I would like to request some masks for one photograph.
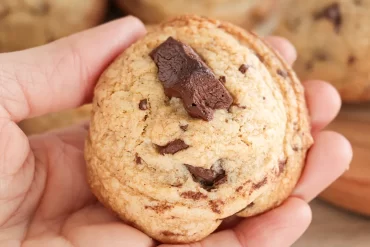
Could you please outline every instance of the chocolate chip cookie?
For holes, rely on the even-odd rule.
[[[275,33],[287,38],[296,46],[299,56],[294,68],[301,80],[318,79],[322,79],[331,82],[339,91],[344,102],[357,102],[370,100],[370,62],[368,58],[370,54],[370,0],[312,0],[310,1],[291,1],[284,10],[283,17]]]
[[[42,116],[29,119],[23,121],[18,124],[25,134],[28,135],[41,134],[49,131],[67,127],[80,122],[84,120],[88,120],[90,116],[91,109],[91,105],[85,105],[76,109],[68,110],[56,113],[53,113]]]
[[[275,13],[274,10],[280,0],[173,0],[169,1],[165,0],[115,0],[118,4],[126,12],[136,16],[148,23],[158,23],[174,16],[181,14],[195,14],[219,19],[231,22],[246,28],[253,28],[267,21]]]
[[[202,239],[214,231],[224,219],[235,214],[246,217],[265,212],[281,204],[290,194],[301,174],[307,151],[312,143],[309,120],[302,86],[292,70],[272,49],[256,36],[228,23],[190,15],[176,17],[161,24],[121,54],[102,75],[95,89],[90,130],[86,142],[85,157],[87,164],[88,181],[93,192],[104,205],[114,211],[125,221],[159,241],[167,243],[188,243]]]
[[[0,52],[6,52],[20,50],[45,44],[60,38],[83,30],[94,26],[100,23],[104,18],[107,6],[107,0],[89,0],[85,1],[63,0],[0,0]]]

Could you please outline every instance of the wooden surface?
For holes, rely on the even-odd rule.
[[[336,120],[332,124],[329,129],[339,132],[346,136],[352,144],[354,155],[350,170],[345,173],[342,177],[321,194],[321,198],[335,205],[343,207],[350,210],[370,216],[370,105],[362,105],[360,106],[345,106]]]
[[[368,218],[357,215],[341,210],[321,201],[316,200],[311,203],[313,214],[313,220],[311,225],[307,231],[292,247],[370,247],[370,218]]]

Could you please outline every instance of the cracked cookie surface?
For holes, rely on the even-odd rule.
[[[97,25],[103,20],[106,10],[107,4],[107,0],[90,0],[84,1],[62,0],[2,0],[0,3],[0,52],[5,52],[21,50],[45,44],[55,40]]]
[[[94,193],[103,204],[118,214],[121,218],[159,241],[169,243],[185,243],[200,240],[214,231],[225,218],[235,214],[246,217],[262,213],[282,203],[290,194],[301,174],[306,153],[312,142],[303,88],[293,72],[280,57],[257,37],[231,24],[190,15],[177,17],[158,26],[120,55],[102,75],[95,89],[90,130],[86,141],[85,158],[87,162],[88,181]],[[165,93],[163,81],[175,75],[157,76],[161,69],[150,54],[170,37],[188,46],[202,59],[194,67],[203,71],[205,66],[210,69],[210,73],[222,83],[233,99],[229,109],[221,108],[215,109],[212,118],[201,119],[190,116],[179,94],[169,98]],[[188,85],[188,77],[182,76],[178,67],[164,64],[165,68],[171,68],[183,85]],[[188,61],[180,55],[174,61]],[[193,58],[198,57],[188,51]],[[165,53],[161,55],[168,60]]]
[[[341,94],[343,101],[348,102],[357,102],[370,100],[370,62],[368,58],[370,54],[370,29],[369,25],[370,21],[370,0],[312,0],[310,1],[290,1],[282,15],[283,17],[278,27],[275,31],[275,34],[285,37],[291,41],[297,49],[298,54],[298,59],[294,66],[294,68],[301,80],[305,80],[318,79],[325,80],[333,84]]]

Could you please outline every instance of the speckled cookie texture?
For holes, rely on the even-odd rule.
[[[18,124],[25,134],[29,136],[32,135],[45,133],[46,132],[63,128],[79,123],[85,120],[89,120],[92,106],[88,104],[83,106],[76,109],[67,110],[60,112],[47,114],[47,115],[37,117],[29,119],[23,121]]]
[[[231,22],[240,26],[247,28],[252,28],[268,20],[270,16],[274,14],[274,8],[277,7],[279,0],[173,0],[169,1],[165,0],[116,0],[119,6],[126,12],[137,16],[147,23],[158,23],[180,14],[195,14],[209,17]]]
[[[309,1],[290,1],[282,15],[283,17],[275,33],[287,38],[294,44],[297,49],[299,56],[294,68],[301,80],[316,79],[321,79],[329,81],[337,88],[345,102],[353,102],[366,101],[370,100],[370,61],[368,58],[370,54],[370,0],[313,0]]]
[[[0,0],[0,52],[6,52],[20,50],[45,44],[60,38],[92,27],[100,23],[104,18],[106,12],[107,4],[107,0],[87,0],[83,1],[75,0]]]
[[[224,219],[232,215],[247,217],[262,213],[279,205],[288,197],[300,176],[307,151],[312,143],[308,113],[306,107],[303,88],[293,72],[284,61],[257,37],[231,24],[190,15],[177,17],[159,25],[118,57],[102,75],[95,89],[90,130],[86,141],[85,156],[87,163],[88,181],[94,193],[103,204],[118,214],[121,218],[159,241],[167,243],[186,243],[200,240],[214,231]]]

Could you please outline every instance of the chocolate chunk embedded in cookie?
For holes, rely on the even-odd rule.
[[[235,214],[246,217],[265,212],[281,204],[290,194],[299,179],[305,161],[306,153],[312,142],[303,88],[294,73],[282,59],[259,38],[231,24],[195,16],[180,16],[158,26],[120,55],[104,72],[96,87],[89,135],[86,141],[85,157],[87,162],[88,181],[93,192],[103,204],[115,211],[119,216],[158,241],[169,243],[187,243],[199,240],[209,235],[220,225],[223,219]],[[141,110],[137,104],[145,98],[149,104],[148,110]]]

